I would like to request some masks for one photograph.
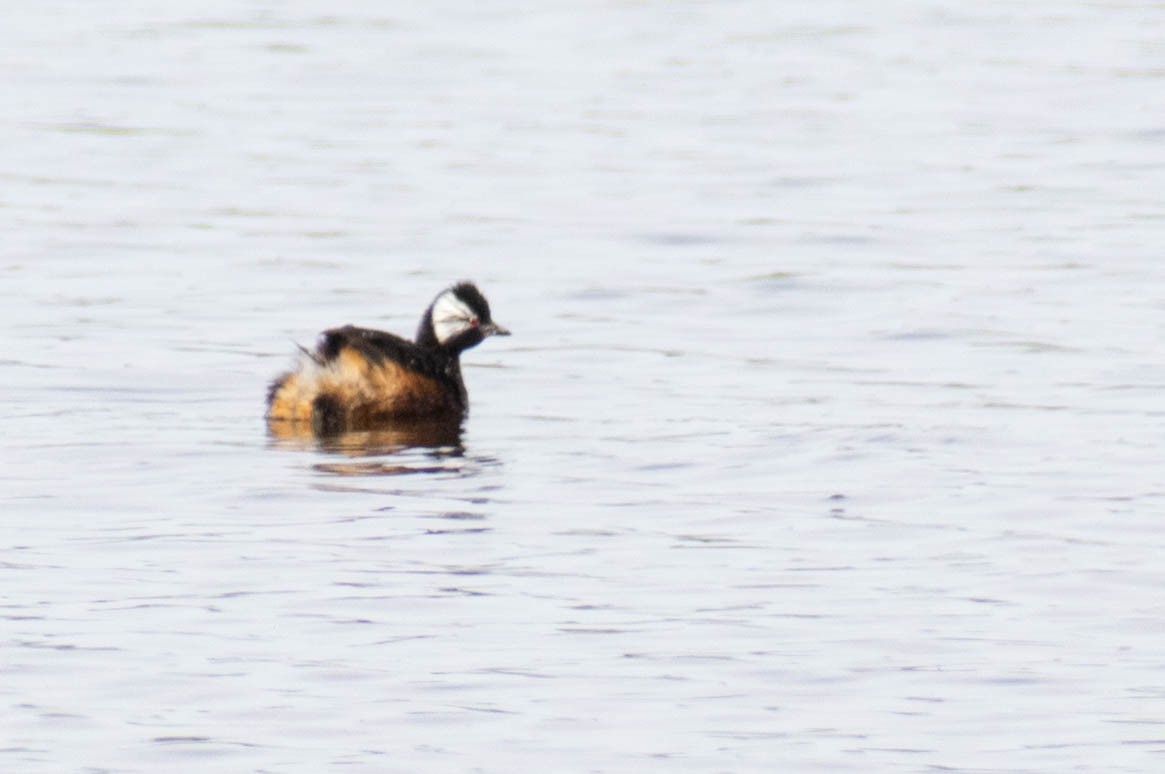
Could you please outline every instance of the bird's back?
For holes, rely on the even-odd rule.
[[[467,406],[457,358],[436,350],[424,348],[390,333],[351,326],[325,331],[314,352],[306,352],[297,369],[282,375],[272,383],[268,395],[268,420],[309,424],[314,432],[323,434],[372,428],[396,418],[462,414]]]

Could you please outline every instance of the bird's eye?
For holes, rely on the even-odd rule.
[[[479,323],[479,319],[476,317],[471,317],[469,320],[470,327],[474,328],[478,327]]]

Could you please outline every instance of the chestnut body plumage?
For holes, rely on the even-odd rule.
[[[273,423],[289,423],[310,427],[314,434],[324,436],[350,431],[377,429],[401,420],[463,415],[469,406],[459,363],[460,353],[492,335],[509,335],[509,331],[493,322],[487,300],[471,282],[461,282],[441,292],[423,314],[415,342],[381,331],[349,326],[324,331],[314,352],[305,350],[296,369],[282,375],[271,383],[267,398],[267,419]]]

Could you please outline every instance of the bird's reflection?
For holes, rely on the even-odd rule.
[[[320,451],[352,459],[390,456],[392,460],[341,461],[317,464],[312,467],[318,471],[347,476],[398,475],[451,472],[459,469],[459,465],[450,465],[451,461],[462,457],[464,453],[461,441],[462,418],[456,415],[394,420],[390,425],[329,435],[319,435],[309,423],[274,420],[268,420],[268,434],[274,444],[286,448]],[[423,451],[427,464],[401,461],[401,452]]]

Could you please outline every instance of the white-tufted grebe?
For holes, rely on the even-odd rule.
[[[271,383],[267,398],[267,417],[270,423],[288,422],[310,427],[316,435],[327,436],[349,431],[377,429],[398,420],[464,415],[469,405],[459,366],[459,354],[493,335],[509,335],[509,331],[492,321],[488,302],[472,282],[461,282],[441,292],[423,314],[414,343],[387,332],[348,326],[324,331],[314,352],[305,349],[296,369],[282,375]]]

